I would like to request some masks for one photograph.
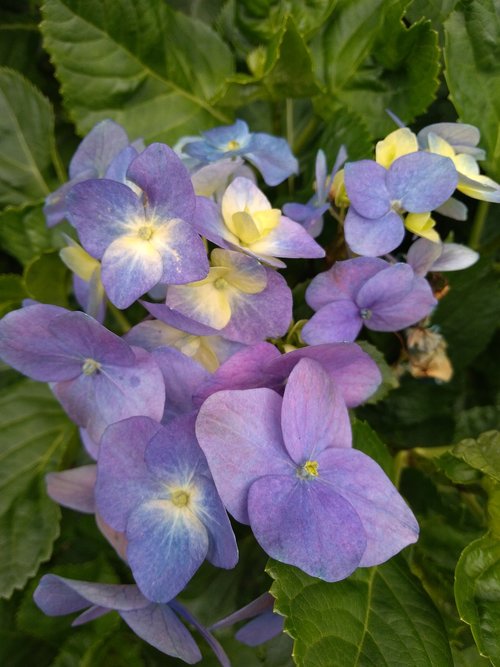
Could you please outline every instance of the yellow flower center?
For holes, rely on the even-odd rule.
[[[150,241],[153,236],[154,232],[153,226],[149,225],[142,225],[137,231],[138,236],[141,240]]]
[[[100,370],[101,364],[95,360],[91,358],[86,358],[82,366],[82,370],[83,374],[89,376]]]
[[[319,477],[318,468],[318,462],[309,460],[301,467],[297,469],[297,476],[303,479],[307,479],[311,477]]]
[[[173,492],[171,498],[171,502],[178,507],[184,507],[188,505],[190,497],[190,494],[184,490],[178,490]]]
[[[227,143],[227,150],[236,150],[241,147],[239,142],[235,140],[232,140]]]

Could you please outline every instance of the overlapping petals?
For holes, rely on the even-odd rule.
[[[405,211],[412,213],[427,213],[437,208],[450,198],[457,185],[458,179],[457,173],[452,161],[448,158],[424,152],[413,152],[397,158],[387,170],[377,162],[366,160],[347,164],[345,168],[345,186],[351,205],[345,220],[345,239],[353,251],[361,255],[374,256],[386,254],[399,246],[404,236],[404,227],[401,213]]]
[[[196,426],[198,440],[206,456],[223,502],[235,518],[250,525],[261,546],[274,558],[299,567],[308,573],[328,581],[343,579],[360,565],[369,566],[383,562],[417,538],[418,528],[414,517],[392,484],[377,464],[360,452],[351,448],[348,414],[342,396],[316,362],[303,358],[290,374],[283,398],[273,391],[265,388],[242,391],[221,391],[210,396],[201,407]]]
[[[336,263],[330,270],[315,277],[306,291],[306,299],[310,306],[317,311],[302,330],[303,340],[312,345],[344,341],[354,341],[363,326],[378,331],[397,331],[418,321],[429,314],[437,302],[427,281],[415,274],[410,265],[401,263],[392,265],[378,258],[358,258]]]
[[[139,588],[150,599],[157,602],[167,602],[183,589],[205,558],[218,567],[233,568],[237,560],[236,543],[229,521],[210,475],[206,462],[194,436],[194,423],[192,417],[183,417],[172,421],[165,427],[147,418],[133,418],[111,425],[102,438],[99,456],[96,490],[96,503],[99,513],[113,529],[125,532],[128,540],[127,558]]]
[[[102,260],[102,280],[110,300],[120,308],[125,308],[158,283],[182,284],[205,277],[208,271],[208,264],[203,243],[191,223],[197,205],[189,174],[173,151],[163,144],[152,144],[130,164],[126,176],[144,191],[145,201],[124,184],[106,179],[88,180],[73,187],[67,198],[69,219],[77,229],[83,246],[94,257]]]

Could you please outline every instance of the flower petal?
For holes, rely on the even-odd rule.
[[[152,485],[152,477],[144,462],[144,455],[147,444],[161,428],[160,424],[145,417],[134,417],[110,425],[102,437],[99,454],[99,464],[95,491],[96,503],[99,513],[113,529],[124,532],[129,514],[143,500],[145,487]]]
[[[326,343],[347,342],[353,342],[361,330],[363,323],[360,313],[360,308],[352,301],[345,299],[341,299],[329,303],[318,310],[302,329],[301,335],[303,340],[310,345],[314,345]]]
[[[96,480],[96,464],[91,464],[72,469],[46,474],[46,480],[47,494],[53,500],[63,506],[85,513],[95,514],[95,508],[94,491]]]
[[[390,202],[391,198],[387,189],[386,182],[387,170],[372,160],[359,160],[361,161],[347,163],[344,168],[346,190],[351,204],[362,218],[377,219],[387,214],[390,209]]]
[[[127,177],[135,183],[147,194],[147,210],[152,214],[163,219],[181,218],[188,221],[192,219],[196,205],[194,192],[189,173],[176,153],[165,144],[153,143],[134,159],[127,172]]]
[[[311,481],[299,480],[295,475],[287,476],[266,475],[254,481],[249,490],[248,508],[251,527],[258,542],[271,557],[288,564],[298,567],[308,574],[327,581],[338,581],[350,575],[360,564],[367,543],[364,529],[360,519],[351,504],[331,489]]]
[[[125,185],[108,179],[94,179],[78,183],[73,187],[66,197],[68,218],[73,226],[77,229],[83,247],[95,258],[101,259],[107,247],[116,239],[126,233],[128,224],[144,219],[144,210],[140,201],[132,190]]]
[[[135,579],[141,591],[149,599],[155,602],[168,602],[184,588],[206,557],[209,543],[207,530],[196,516],[187,508],[176,507],[169,499],[150,499],[135,508],[128,519],[126,532],[128,540],[127,557]]]
[[[366,567],[376,565],[386,561],[406,546],[416,541],[418,537],[418,525],[413,514],[389,479],[377,463],[358,450],[327,449],[318,456],[319,479],[351,504],[360,518],[367,538],[367,546],[359,565]]]
[[[398,247],[404,238],[405,230],[401,217],[393,211],[389,211],[382,217],[375,219],[369,219],[361,216],[352,206],[348,212],[345,221],[345,238],[350,248],[357,254],[374,257],[386,254]]]
[[[297,465],[303,465],[306,461],[315,459],[320,452],[329,447],[352,447],[352,436],[348,413],[340,391],[335,386],[329,377],[317,362],[309,359],[302,359],[291,372],[285,389],[281,414],[281,425],[285,446],[290,456]]]
[[[271,389],[261,388],[241,391],[235,390],[218,392],[210,396],[202,405],[196,422],[196,434],[200,445],[206,457],[218,491],[226,508],[239,522],[248,523],[247,502],[248,490],[253,481],[264,474],[278,474],[288,472],[293,466],[284,446],[280,426],[282,398]]]
[[[424,213],[435,209],[449,199],[453,193],[458,183],[458,176],[457,171],[451,159],[432,153],[420,151],[403,156],[394,161],[388,172],[387,179],[387,186],[392,199],[398,200],[404,209],[413,213]]]

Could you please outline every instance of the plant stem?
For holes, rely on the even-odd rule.
[[[67,181],[67,176],[66,171],[61,160],[56,144],[54,139],[52,146],[51,153],[52,163],[55,169],[56,173],[61,185]]]
[[[290,98],[286,98],[286,133],[288,144],[293,151],[294,139],[294,121],[293,100]],[[293,194],[294,190],[295,178],[292,174],[288,179],[288,186],[289,194]]]
[[[477,209],[469,239],[469,246],[475,250],[479,249],[481,237],[490,205],[489,202],[484,201],[480,201]]]

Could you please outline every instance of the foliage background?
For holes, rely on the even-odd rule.
[[[500,181],[500,66],[499,3],[493,0],[254,0],[198,1],[170,0],[3,0],[0,17],[0,313],[6,313],[27,298],[73,307],[68,271],[59,259],[60,230],[46,230],[42,210],[43,198],[67,178],[66,167],[81,137],[100,119],[112,118],[125,126],[130,137],[173,144],[179,137],[244,118],[253,130],[286,136],[300,160],[301,175],[272,192],[276,204],[310,197],[315,151],[323,147],[331,165],[341,144],[345,144],[351,160],[371,156],[372,145],[395,127],[384,111],[388,107],[415,130],[432,122],[461,120],[479,126],[488,158],[482,167],[489,176]],[[270,587],[286,620],[295,664],[314,667],[345,667],[367,665],[465,667],[500,664],[500,440],[498,434],[500,395],[498,318],[500,293],[495,255],[500,244],[496,212],[488,204],[469,201],[469,223],[440,223],[441,230],[481,251],[480,263],[449,278],[451,289],[433,317],[447,341],[456,374],[448,385],[403,376],[398,386],[390,366],[397,360],[400,344],[395,336],[368,334],[366,343],[375,347],[386,378],[384,399],[357,410],[354,444],[378,460],[397,483],[420,520],[421,538],[417,545],[384,566],[359,571],[342,583],[328,585],[280,563],[266,563],[266,557],[242,529],[241,563],[230,573],[203,566],[183,596],[202,621],[212,622]],[[40,667],[128,666],[133,667],[178,664],[135,638],[114,614],[73,631],[67,619],[46,619],[30,600],[40,575],[49,571],[76,578],[112,582],[130,580],[125,567],[97,531],[92,518],[59,509],[44,494],[44,473],[84,462],[76,431],[47,390],[6,368],[0,368],[0,664],[15,667],[35,656]],[[235,665],[279,667],[293,665],[289,635],[255,650],[242,646],[227,633],[220,636]],[[308,316],[303,301],[305,282],[325,267],[319,262],[291,262],[287,276],[296,296],[296,317]],[[334,225],[330,224],[319,241],[334,249]],[[124,321],[115,313],[106,324],[119,333]],[[125,315],[131,323],[140,320],[141,311],[133,306]],[[216,664],[207,649],[203,665]]]

